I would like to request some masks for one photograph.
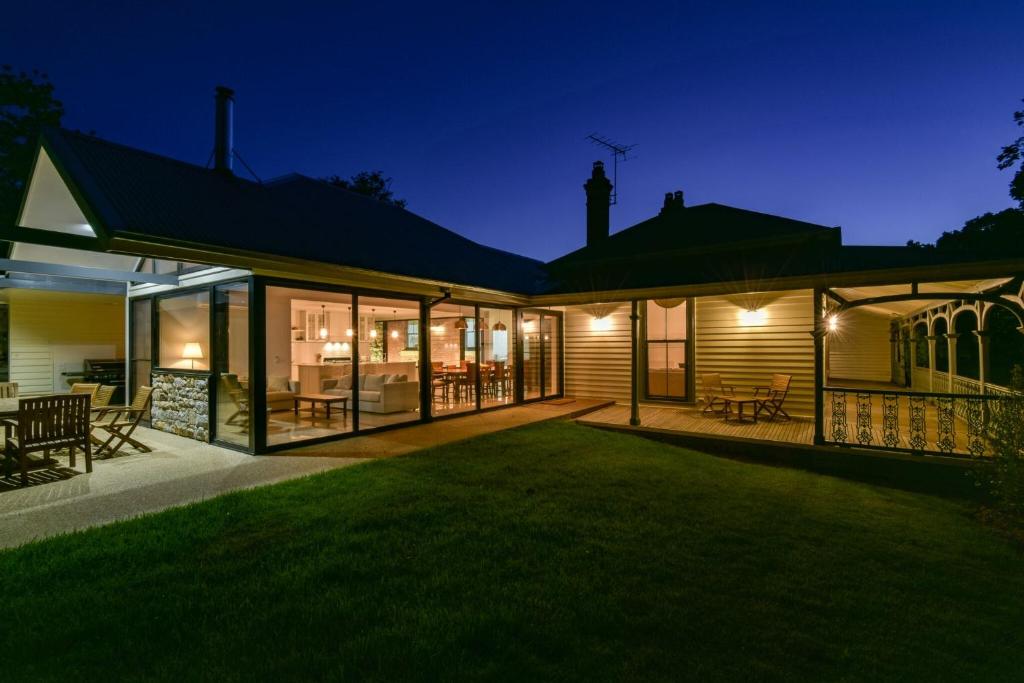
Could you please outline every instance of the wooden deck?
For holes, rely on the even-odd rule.
[[[740,438],[812,445],[814,428],[813,421],[797,418],[790,420],[747,422],[726,421],[720,415],[702,414],[701,408],[685,407],[666,407],[641,404],[640,411],[641,425],[645,427],[727,438]],[[583,423],[628,425],[630,409],[628,405],[617,404],[586,415],[577,421]]]

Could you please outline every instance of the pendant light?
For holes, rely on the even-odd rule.
[[[352,321],[351,304],[348,307],[348,326],[346,330],[346,335],[349,339],[353,336]]]
[[[369,337],[374,340],[377,336],[377,332],[375,324],[375,308],[371,308],[371,315],[369,323],[370,326]]]
[[[492,329],[495,331],[504,331],[508,328],[507,327],[504,323],[499,320],[499,321],[494,324]]]
[[[454,325],[454,328],[460,330],[464,330],[468,329],[468,325],[465,319],[462,315],[461,306],[459,306],[459,316],[457,320]]]
[[[328,336],[329,332],[326,326],[326,322],[325,305],[321,304],[321,309],[320,324],[319,335],[320,339],[326,340]]]
[[[391,338],[398,340],[399,336],[398,330],[393,327],[390,334]],[[397,309],[393,309],[393,326],[396,321],[397,317]]]

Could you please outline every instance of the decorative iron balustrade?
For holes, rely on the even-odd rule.
[[[991,445],[987,437],[987,426],[1002,402],[1019,397],[1006,393],[993,394],[898,391],[836,387],[824,387],[823,392],[825,416],[823,422],[825,444],[866,447],[921,455],[966,456],[980,457],[991,453]]]

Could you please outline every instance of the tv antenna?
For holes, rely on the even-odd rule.
[[[617,204],[617,192],[618,188],[617,177],[617,166],[620,159],[624,162],[636,157],[634,156],[629,156],[629,152],[635,148],[635,144],[624,145],[617,143],[606,137],[596,133],[588,134],[585,139],[598,146],[606,149],[611,152],[613,161],[613,186],[609,201],[610,206]]]

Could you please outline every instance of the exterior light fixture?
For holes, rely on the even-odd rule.
[[[764,309],[753,309],[751,310],[741,310],[739,316],[740,322],[745,326],[759,326],[765,324],[766,316]]]
[[[595,317],[591,320],[591,328],[595,331],[607,331],[611,329],[611,320],[609,316]]]
[[[834,314],[828,317],[828,332],[835,332],[838,328],[838,316]]]
[[[189,342],[184,345],[182,354],[182,358],[191,361],[191,369],[195,369],[195,360],[204,358],[201,346],[198,342]]]

